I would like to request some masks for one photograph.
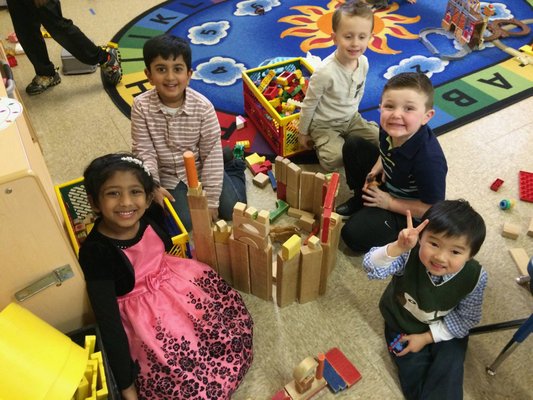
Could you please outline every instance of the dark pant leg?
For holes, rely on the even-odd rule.
[[[342,149],[344,166],[346,175],[347,184],[356,196],[361,196],[361,190],[365,183],[366,177],[376,162],[379,156],[379,148],[369,141],[356,136],[351,136],[346,139]]]
[[[468,336],[460,339],[456,338],[451,340],[437,343],[430,345],[432,361],[426,376],[422,390],[421,399],[428,400],[449,400],[447,399],[459,400],[463,400],[464,364],[468,342]]]
[[[97,46],[74,24],[72,20],[64,18],[62,14],[60,0],[49,0],[47,4],[37,10],[40,20],[42,24],[52,37],[57,42],[77,59],[82,62],[90,65],[101,64],[107,60],[107,54],[101,47]]]
[[[406,227],[406,217],[380,208],[372,207],[364,207],[350,217],[341,230],[341,236],[347,246],[354,251],[360,251],[367,252],[371,247],[378,246],[382,246],[396,240],[400,231]]]
[[[180,181],[175,188],[171,189],[167,188],[170,194],[174,197],[175,201],[171,203],[175,210],[186,230],[190,232],[192,227],[190,211],[187,198],[188,187],[184,182]]]
[[[54,64],[50,61],[45,41],[41,33],[40,27],[41,23],[39,12],[35,6],[33,0],[8,0],[7,3],[12,22],[18,39],[25,52],[33,66],[37,75],[46,76],[53,76],[55,72]]]
[[[225,164],[222,192],[221,193],[219,207],[219,218],[223,219],[227,221],[232,220],[232,216],[234,207],[237,202],[247,203],[245,170],[246,166],[245,162],[240,159],[233,159]]]
[[[464,363],[468,341],[468,337],[460,339],[455,339],[427,345],[420,351],[416,353],[409,353],[405,356],[399,357],[391,355],[398,368],[399,378],[403,393],[407,400],[463,400]],[[394,332],[390,327],[385,326],[385,335],[387,346],[397,334],[403,332]]]

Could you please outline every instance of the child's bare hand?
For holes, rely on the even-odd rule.
[[[154,201],[163,207],[164,207],[164,198],[168,198],[171,201],[175,201],[174,197],[172,196],[168,190],[162,187],[160,187],[154,191]]]
[[[214,222],[218,221],[218,208],[209,208],[209,212],[211,217],[212,222]]]
[[[301,148],[307,150],[312,148],[313,146],[313,142],[310,136],[308,135],[306,135],[298,134],[298,139],[300,147]]]
[[[401,342],[408,342],[407,346],[400,352],[395,355],[399,356],[403,356],[411,352],[418,352],[424,348],[427,344],[433,343],[433,338],[430,331],[428,331],[421,334],[417,334],[405,335],[401,338]]]
[[[390,205],[391,198],[390,194],[382,190],[376,185],[367,184],[363,189],[363,193],[362,197],[364,206],[371,207],[376,207],[388,210]]]
[[[415,228],[413,227],[412,218],[410,210],[407,210],[406,214],[407,222],[407,228],[401,230],[398,236],[397,244],[403,251],[407,251],[412,249],[417,244],[419,237],[420,233],[426,226],[429,222],[428,218]]]

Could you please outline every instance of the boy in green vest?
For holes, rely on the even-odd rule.
[[[477,254],[485,238],[486,228],[482,217],[464,200],[446,200],[434,204],[422,217],[423,222],[415,228],[412,222],[411,213],[407,210],[407,228],[400,232],[396,241],[382,247],[374,247],[364,256],[363,267],[367,271],[369,279],[384,279],[392,274],[392,279],[380,299],[380,310],[385,320],[385,335],[387,344],[392,344],[400,333],[403,347],[394,357],[403,393],[407,399],[463,399],[463,367],[470,329],[481,321],[483,293],[487,283],[487,273],[473,257]]]

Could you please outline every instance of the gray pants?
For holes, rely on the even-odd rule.
[[[355,112],[351,119],[344,121],[332,121],[325,122],[312,120],[309,130],[310,135],[313,141],[319,162],[323,169],[329,172],[334,171],[343,166],[342,148],[346,139],[352,136],[358,136],[371,142],[377,146],[379,129],[375,122],[364,120],[358,112]]]

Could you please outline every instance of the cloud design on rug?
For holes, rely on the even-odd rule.
[[[261,14],[256,12],[257,9],[262,8],[265,13],[270,11],[274,7],[280,6],[282,4],[277,0],[249,0],[237,3],[237,8],[233,15],[240,16],[260,16]]]
[[[238,63],[234,60],[235,59],[217,56],[212,58],[207,62],[198,65],[192,75],[192,79],[200,80],[208,84],[214,84],[220,86],[229,86],[235,83],[242,75],[242,71],[246,70],[245,64]]]
[[[199,26],[191,27],[188,32],[189,32],[188,37],[191,41],[192,44],[203,45],[215,45],[219,43],[221,39],[227,36],[231,24],[227,21],[219,21],[215,22],[206,22]]]
[[[513,14],[512,14],[511,10],[507,9],[507,5],[502,3],[498,3],[480,2],[481,9],[482,9],[490,4],[492,4],[494,8],[495,13],[490,18],[489,16],[489,21],[493,21],[499,19],[510,19],[514,18]]]
[[[388,68],[386,73],[383,76],[388,79],[402,72],[420,72],[425,73],[429,78],[435,73],[442,72],[449,63],[450,62],[436,57],[427,57],[418,55],[403,60],[397,65],[392,66]]]

